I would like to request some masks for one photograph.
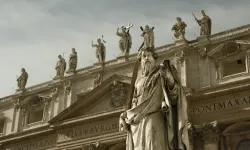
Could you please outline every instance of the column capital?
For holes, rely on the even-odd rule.
[[[220,132],[218,126],[218,124],[215,120],[214,122],[208,123],[203,124],[202,128],[202,132],[204,143],[205,145],[210,144],[214,144],[218,143],[220,135]]]

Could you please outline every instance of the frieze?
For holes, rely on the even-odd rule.
[[[101,135],[111,133],[120,131],[119,130],[119,124],[117,120],[114,120],[110,121],[106,121],[91,125],[85,125],[78,127],[76,127],[72,129],[66,131],[62,131],[62,132],[58,134],[58,142],[63,142],[80,138],[87,138],[89,137]]]
[[[53,147],[55,146],[57,142],[57,138],[56,135],[52,135],[54,136],[47,137],[41,140],[41,139],[36,141],[28,142],[26,142],[25,144],[17,145],[19,146],[8,148],[11,150],[41,150]]]
[[[241,97],[230,99],[223,100],[207,104],[205,104],[191,108],[191,113],[194,114],[201,114],[208,113],[221,110],[232,108],[239,107],[243,107],[250,106],[250,96],[244,96],[242,97]]]

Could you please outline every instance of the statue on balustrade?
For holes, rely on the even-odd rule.
[[[126,144],[127,150],[189,150],[189,146],[187,126],[188,120],[186,99],[184,91],[177,74],[175,67],[171,65],[169,60],[164,60],[162,64],[156,65],[157,54],[151,49],[143,49],[139,51],[138,58],[140,62],[142,70],[142,74],[136,80],[134,84],[134,91],[129,109],[120,115],[120,131],[124,131],[127,132],[127,140]]]
[[[140,27],[140,29],[141,29],[143,33],[142,32],[141,37],[145,38],[144,39],[142,44],[139,49],[139,50],[142,49],[153,49],[154,47],[154,27],[150,28],[147,24],[143,30],[143,27]]]
[[[96,56],[98,60],[98,63],[104,63],[105,62],[106,52],[106,48],[104,44],[105,43],[107,43],[102,39],[103,40],[99,39],[97,40],[97,44],[93,44],[93,40],[92,43],[92,47],[96,47]]]
[[[74,72],[76,71],[77,65],[77,53],[75,49],[76,48],[72,48],[72,53],[70,54],[69,63],[69,68],[67,72],[67,73]]]
[[[56,77],[55,75],[54,79],[61,78],[63,77],[66,69],[66,62],[64,58],[60,55],[58,57],[59,60],[58,60],[55,68],[56,72]]]
[[[172,31],[174,31],[174,35],[177,40],[185,39],[185,29],[187,26],[185,22],[180,19],[182,18],[178,17],[176,18],[177,22],[177,23],[174,24],[172,28]]]
[[[17,83],[19,90],[24,90],[26,86],[28,78],[28,74],[24,68],[21,69],[21,74],[17,79]]]
[[[117,30],[116,35],[120,37],[121,37],[121,38],[119,42],[119,47],[121,51],[121,55],[123,55],[128,56],[131,48],[132,46],[132,38],[129,32],[131,27],[134,25],[130,24],[129,25],[128,27],[122,26],[121,28],[121,32],[119,32],[119,28],[117,28]]]
[[[201,19],[197,19],[194,15],[193,13],[193,15],[197,23],[199,24],[200,28],[200,36],[204,36],[204,35],[206,36],[211,35],[211,31],[212,21],[209,16],[206,15],[204,10],[201,10],[202,17]]]

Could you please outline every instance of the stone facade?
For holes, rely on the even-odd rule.
[[[50,81],[26,88],[25,91],[18,91],[14,94],[0,99],[1,114],[0,119],[0,149],[9,150],[42,150],[46,149],[53,150],[83,150],[87,149],[114,150],[125,150],[125,145],[126,135],[119,132],[119,116],[126,108],[127,101],[126,97],[129,92],[133,69],[137,59],[137,54],[132,54],[125,59],[119,58],[105,62],[105,65],[95,65],[76,70],[74,74],[68,74],[61,78]],[[177,43],[156,47],[155,50],[159,57],[157,64],[160,63],[165,59],[169,59],[176,67],[183,86],[186,91],[188,106],[190,126],[189,135],[193,150],[237,150],[243,146],[250,137],[250,119],[249,115],[250,107],[250,96],[249,92],[250,84],[250,60],[250,24],[219,33],[204,37],[200,37],[194,40],[182,43]]]

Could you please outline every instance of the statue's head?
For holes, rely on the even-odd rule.
[[[205,16],[205,12],[206,11],[202,10],[201,11],[202,16]]]
[[[121,27],[122,32],[126,32],[126,27],[124,26]]]
[[[182,21],[180,17],[178,17],[175,19],[179,22],[181,22]]]
[[[147,31],[149,30],[149,26],[147,24],[145,27],[146,32]]]
[[[97,39],[97,41],[100,45],[101,42],[101,39],[99,39],[101,38]]]
[[[145,50],[141,50],[138,55],[138,58],[141,63],[142,70],[142,74],[145,75],[146,75],[152,71],[155,67],[156,65],[155,63],[157,58],[157,54],[155,53],[153,49],[143,49]]]
[[[21,72],[25,72],[25,69],[23,68],[22,67]]]
[[[76,48],[72,48],[72,52],[75,53],[76,52],[75,49]]]
[[[62,56],[60,55],[57,56],[59,57],[57,58],[62,59]]]

